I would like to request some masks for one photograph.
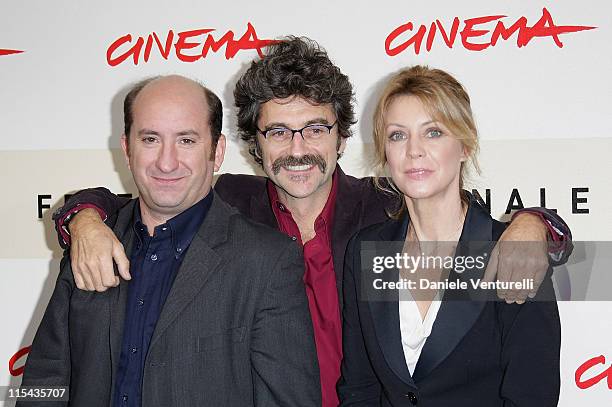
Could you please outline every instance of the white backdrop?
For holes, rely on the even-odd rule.
[[[9,359],[21,349],[29,345],[52,290],[61,253],[52,228],[51,211],[64,202],[63,194],[89,186],[104,185],[116,192],[136,192],[118,149],[122,125],[121,102],[130,83],[150,75],[177,73],[200,79],[222,97],[225,106],[224,129],[230,140],[222,172],[254,173],[256,169],[236,136],[232,92],[236,80],[257,53],[253,48],[253,32],[261,41],[289,34],[308,36],[320,42],[355,85],[359,121],[341,164],[347,173],[359,176],[372,174],[367,159],[370,153],[370,115],[384,77],[400,68],[418,63],[446,69],[457,77],[469,91],[481,135],[482,149],[480,158],[483,174],[471,180],[482,195],[490,188],[493,215],[503,215],[513,188],[517,188],[525,206],[540,205],[540,191],[543,187],[548,207],[556,208],[572,228],[575,240],[612,240],[612,168],[611,71],[612,7],[602,0],[568,1],[387,1],[373,2],[313,0],[299,3],[235,0],[230,2],[178,1],[173,2],[111,1],[89,4],[55,0],[51,1],[3,2],[0,6],[0,172],[1,182],[0,291],[0,357],[6,369],[0,373],[0,385],[19,384],[21,377],[8,371],[23,365],[25,357],[8,367]],[[562,322],[562,392],[560,405],[609,406],[612,394],[605,379],[586,389],[579,388],[574,374],[585,361],[603,354],[607,363],[595,366],[583,375],[585,380],[607,370],[612,378],[612,302],[569,303],[560,303]],[[216,42],[231,29],[235,40],[190,63],[180,59],[201,54],[208,34]],[[524,18],[526,27],[491,45],[498,21],[507,28]],[[118,64],[111,63],[135,45],[143,37],[142,49],[136,65],[133,56]],[[215,30],[185,39],[194,48],[175,47],[180,33],[202,29]],[[413,36],[423,23],[425,34],[417,56]],[[451,42],[454,17],[459,25],[451,48],[439,31],[441,26]],[[163,48],[172,29],[169,52],[165,57],[156,45],[154,32]],[[407,49],[391,57],[385,46],[388,39],[392,51],[408,41]],[[430,50],[426,46],[432,23],[437,27]],[[113,49],[112,44],[129,34],[133,39]],[[148,36],[153,42],[148,61],[144,57]],[[477,24],[476,17],[499,16],[490,22]],[[394,38],[391,33],[404,27],[403,33]],[[476,52],[472,44],[485,44]],[[528,44],[517,44],[531,36]]]

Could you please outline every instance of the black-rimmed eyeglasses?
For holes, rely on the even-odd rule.
[[[267,141],[280,145],[290,144],[292,142],[293,138],[296,133],[300,134],[304,141],[312,143],[317,143],[321,138],[330,134],[332,129],[337,123],[336,120],[332,125],[318,124],[311,124],[299,129],[291,129],[283,127],[276,127],[265,130],[257,129],[264,137]]]

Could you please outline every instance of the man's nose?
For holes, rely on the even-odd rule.
[[[293,138],[290,145],[290,149],[289,153],[294,156],[301,156],[306,154],[308,149],[307,148],[307,144],[303,137],[301,132],[293,132]]]
[[[163,143],[157,160],[157,166],[162,172],[169,173],[173,171],[178,167],[179,163],[178,156],[178,152],[175,143]]]

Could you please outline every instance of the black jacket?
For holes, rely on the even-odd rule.
[[[158,319],[146,358],[142,386],[142,405],[154,407],[185,406],[320,406],[320,385],[313,331],[303,281],[304,264],[299,248],[285,235],[248,219],[215,196],[208,214],[192,241]],[[110,405],[119,360],[129,282],[124,281],[103,293],[76,290],[68,256],[65,255],[55,289],[35,337],[24,371],[22,386],[70,386],[70,406],[106,407]],[[114,231],[129,252],[133,239],[133,200],[120,210]],[[66,402],[48,402],[47,406],[67,406]]]
[[[367,267],[362,268],[361,242],[404,241],[409,220],[406,215],[402,220],[391,220],[365,229],[352,239],[347,250],[344,278],[343,347],[342,377],[338,386],[341,406],[399,406],[416,405],[429,407],[518,406],[544,407],[557,405],[560,386],[559,358],[560,346],[560,322],[551,281],[545,279],[536,298],[548,301],[531,301],[521,305],[490,301],[447,301],[446,293],[430,335],[426,341],[413,375],[409,373],[402,348],[397,293],[388,290],[384,301],[369,299],[363,290],[369,275]],[[504,225],[494,219],[472,198],[459,242],[495,242],[504,230]],[[457,276],[451,272],[451,279]]]

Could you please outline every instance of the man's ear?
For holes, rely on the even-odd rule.
[[[128,137],[124,133],[121,137],[121,145],[124,153],[124,157],[126,161],[128,167],[131,171],[130,163],[129,150]]]
[[[347,138],[343,137],[339,135],[339,140],[337,144],[338,145],[337,150],[338,155],[343,155],[343,153],[346,147],[346,144]]]
[[[226,146],[226,137],[222,134],[221,133],[217,142],[216,148],[214,156],[214,170],[215,172],[219,171],[223,162]]]

